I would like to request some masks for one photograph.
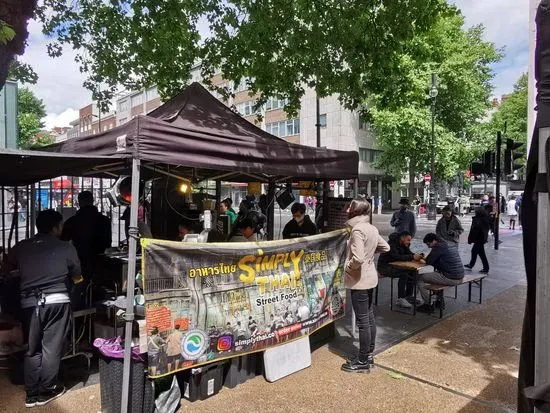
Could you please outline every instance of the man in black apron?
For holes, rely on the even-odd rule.
[[[82,281],[80,265],[76,250],[71,243],[59,239],[63,225],[62,215],[54,210],[44,210],[39,213],[36,220],[37,234],[33,238],[21,241],[13,248],[8,257],[7,270],[18,269],[20,278],[21,304],[22,311],[21,318],[28,347],[24,362],[24,375],[26,391],[26,407],[41,406],[65,393],[65,388],[57,383],[57,378],[64,345],[69,331],[71,307],[69,297],[69,287],[72,282],[78,283]]]

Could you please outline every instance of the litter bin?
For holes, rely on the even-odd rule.
[[[121,401],[124,365],[123,360],[124,350],[121,343],[121,337],[114,339],[96,339],[93,344],[99,351],[99,370],[101,402],[101,409],[102,413],[119,413],[121,410]],[[128,411],[134,413],[152,413],[154,405],[154,392],[152,389],[151,383],[147,378],[147,363],[142,360],[137,346],[132,349],[132,356],[130,368],[129,394]]]
[[[123,376],[123,360],[101,356],[100,355],[99,362],[100,391],[101,395],[101,409],[102,413],[119,413],[121,410],[121,400]],[[146,366],[143,362],[132,360],[130,372],[129,406],[128,411],[136,413],[144,412],[144,404],[145,386],[147,382],[146,375]],[[152,413],[152,409],[150,411],[146,413]]]

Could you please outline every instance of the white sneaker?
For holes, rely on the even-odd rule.
[[[404,308],[412,308],[412,305],[404,298],[398,298],[396,304],[396,305],[401,307]]]

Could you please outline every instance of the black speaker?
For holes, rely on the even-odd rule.
[[[295,201],[295,198],[291,188],[287,188],[279,191],[275,196],[277,202],[280,208],[283,210],[285,209]]]

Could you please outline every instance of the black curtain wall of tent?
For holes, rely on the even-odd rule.
[[[538,193],[547,193],[550,186],[550,174],[543,176],[538,173],[539,161],[539,129],[550,127],[550,0],[542,0],[538,8],[536,17],[537,29],[537,42],[535,54],[535,75],[537,82],[537,119],[531,145],[527,167],[527,174],[526,185],[522,205],[523,240],[525,265],[527,278],[527,297],[523,328],[519,376],[518,383],[519,387],[518,412],[523,413],[532,413],[535,406],[541,411],[550,412],[550,383],[534,388],[535,380],[535,332],[537,288],[537,248],[533,248],[540,242],[538,235]],[[547,165],[550,165],[550,149],[547,143],[545,152]],[[548,349],[550,343],[545,343]],[[526,398],[526,389],[529,396]]]

